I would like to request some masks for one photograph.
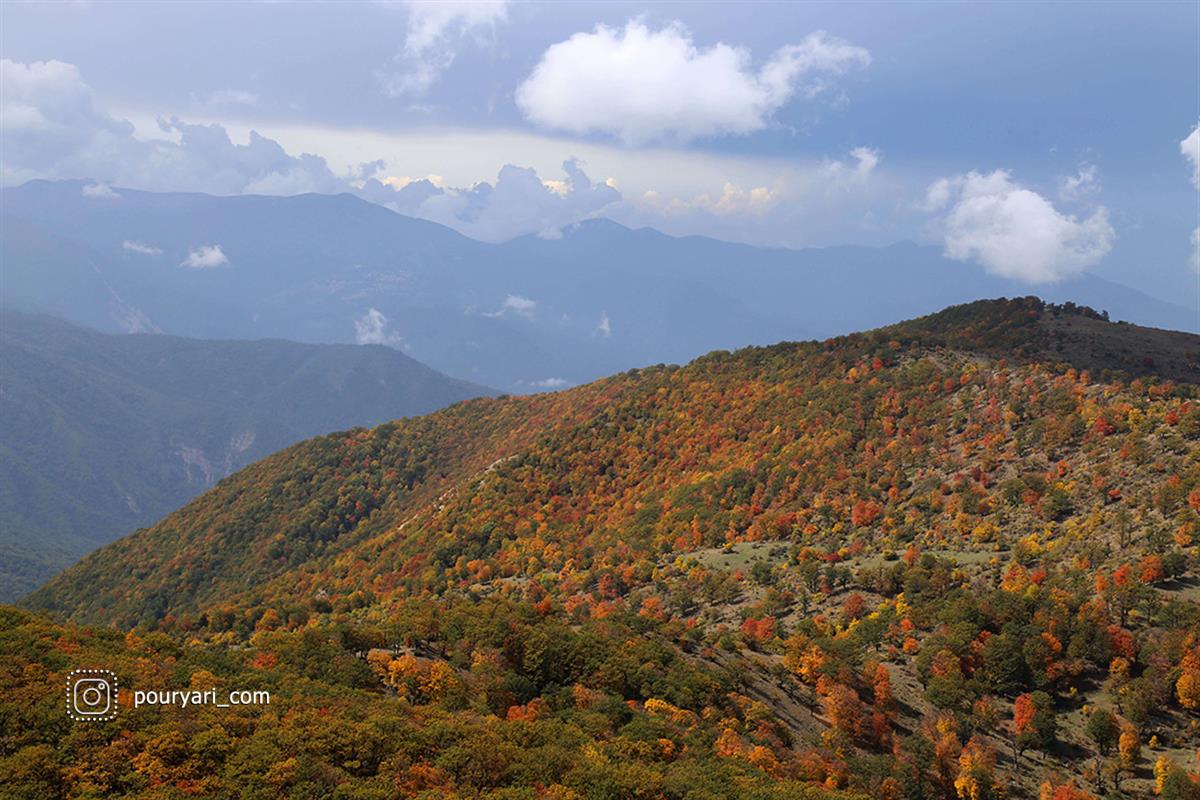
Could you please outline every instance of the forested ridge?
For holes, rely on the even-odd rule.
[[[713,353],[684,366],[640,369],[557,394],[472,400],[431,415],[307,440],[231,476],[175,514],[85,558],[24,602],[64,622],[10,609],[3,627],[5,733],[0,754],[23,795],[659,798],[852,796],[902,798],[1197,796],[1200,694],[1200,337],[1112,323],[1093,310],[1026,299],[975,303],[883,329],[831,340]],[[280,699],[266,712],[140,710],[83,730],[60,716],[63,671],[103,663],[136,685],[271,685]]]

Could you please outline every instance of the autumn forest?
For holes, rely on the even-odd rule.
[[[1200,796],[1200,337],[1116,323],[1090,309],[1030,299],[976,303],[841,339],[711,353],[685,366],[639,369],[558,393],[468,400],[433,414],[306,440],[239,471],[173,514],[84,558],[0,618],[0,797],[456,798],[590,800],[594,798],[976,800]],[[109,722],[75,723],[62,714],[62,684],[72,668],[111,668],[121,679],[120,712]],[[268,689],[267,707],[131,707],[132,689]]]

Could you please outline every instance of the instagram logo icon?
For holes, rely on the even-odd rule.
[[[66,685],[68,716],[77,721],[105,721],[115,719],[117,712],[117,675],[111,671],[99,669],[76,669],[68,674]]]

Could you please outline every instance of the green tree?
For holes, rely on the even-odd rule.
[[[1085,728],[1087,734],[1096,744],[1099,751],[1102,755],[1107,755],[1119,736],[1119,729],[1116,719],[1112,713],[1102,708],[1097,708],[1089,715]]]

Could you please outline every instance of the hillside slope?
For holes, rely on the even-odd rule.
[[[473,400],[425,417],[305,441],[235,474],[179,512],[82,560],[29,597],[27,606],[84,623],[150,628],[207,647],[292,652],[267,642],[334,636],[343,655],[384,647],[370,663],[380,690],[398,691],[420,710],[488,721],[504,741],[520,741],[530,720],[576,723],[610,699],[661,721],[597,727],[593,742],[605,756],[630,752],[652,797],[687,797],[684,787],[661,782],[666,771],[715,753],[720,764],[876,797],[1103,796],[1114,788],[1140,798],[1157,782],[1183,798],[1200,785],[1191,756],[1200,742],[1193,715],[1200,706],[1200,336],[1109,323],[1092,310],[1027,300],[978,302],[876,331],[825,341],[712,353],[685,366],[641,369],[553,395]],[[488,793],[449,756],[463,740],[453,733],[416,758],[445,770],[445,792]],[[539,786],[564,785],[581,797],[622,797],[562,767],[548,767]],[[464,707],[428,685],[447,669],[472,700]],[[497,769],[507,787],[535,779]]]
[[[971,304],[919,320],[841,339],[712,354],[687,366],[642,369],[554,395],[476,400],[433,415],[306,441],[228,479],[220,487],[154,526],[95,554],[35,594],[30,603],[90,621],[155,622],[166,613],[200,612],[216,598],[267,597],[300,581],[314,591],[362,589],[395,593],[399,580],[485,553],[498,574],[529,571],[511,564],[533,533],[562,547],[554,563],[539,563],[539,570],[561,568],[576,548],[621,542],[654,551],[696,512],[708,520],[702,540],[717,544],[792,509],[849,505],[854,497],[869,497],[870,452],[888,447],[899,420],[915,413],[907,468],[891,479],[910,486],[893,505],[900,514],[913,502],[912,483],[941,460],[962,432],[945,430],[945,419],[971,412],[958,388],[908,407],[898,398],[919,399],[932,379],[945,380],[965,369],[982,381],[993,370],[1009,382],[1025,374],[987,359],[1075,363],[1095,386],[1105,369],[1136,377],[1164,370],[1167,377],[1200,383],[1200,337],[1104,322],[1093,315],[1026,300]],[[1045,467],[1063,446],[1078,449],[1087,439],[1081,415],[1055,423],[1036,416],[1047,399],[1032,389],[1023,389],[1020,415],[1005,436],[1051,427],[1054,452],[1027,445],[1002,471],[1015,474]],[[775,471],[790,487],[749,515],[742,493],[765,493],[760,481]],[[834,488],[796,470],[807,462],[836,473],[838,463],[852,471],[833,501]],[[679,511],[678,495],[689,496],[687,511]],[[454,552],[440,554],[431,543],[442,542]],[[132,585],[119,576],[132,573],[140,579]],[[894,422],[884,426],[882,403]]]
[[[488,390],[445,377],[394,350],[378,346],[305,345],[281,341],[202,341],[170,336],[102,334],[50,318],[5,310],[0,317],[0,582],[0,599],[12,600],[82,554],[140,526],[150,524],[236,470],[298,440],[317,434],[431,411]]]

